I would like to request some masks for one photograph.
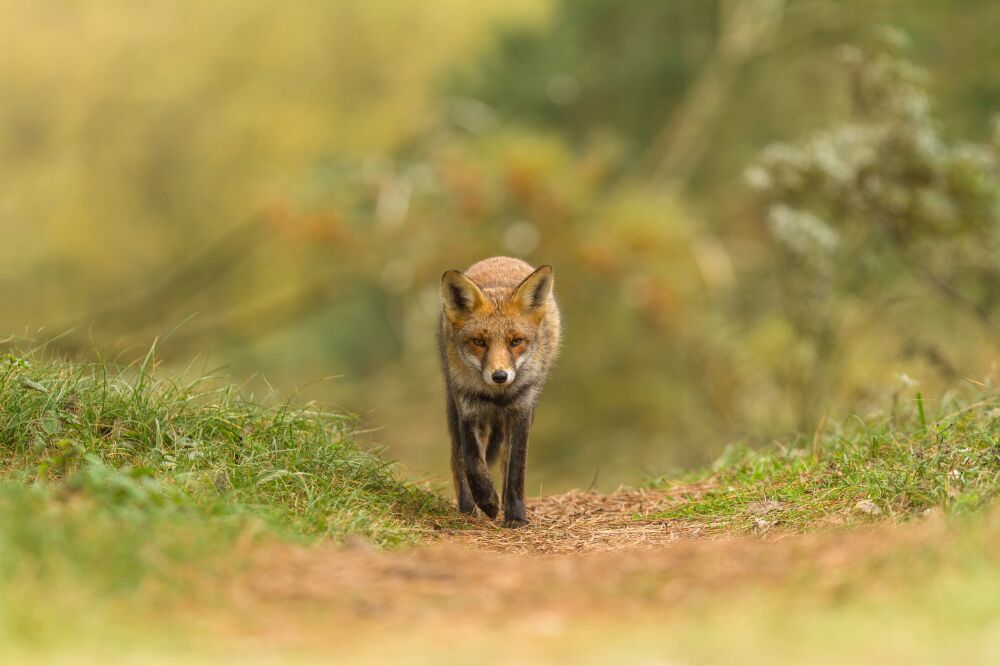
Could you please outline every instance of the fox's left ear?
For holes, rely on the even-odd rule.
[[[534,314],[540,317],[545,313],[546,307],[553,288],[554,280],[554,275],[552,267],[548,265],[543,265],[537,269],[526,278],[522,282],[516,289],[510,300],[524,312]]]

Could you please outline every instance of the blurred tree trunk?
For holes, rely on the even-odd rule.
[[[700,71],[687,94],[652,142],[644,160],[639,161],[638,166],[649,172],[652,184],[674,190],[684,190],[703,162],[718,124],[730,102],[740,76],[746,67],[756,59],[775,53],[820,33],[848,32],[857,25],[858,19],[844,18],[842,8],[835,3],[821,2],[795,5],[796,12],[791,11],[786,0],[723,0],[719,5],[719,33],[715,50]]]
[[[691,89],[652,145],[651,158],[659,163],[653,165],[653,180],[682,189],[692,175],[707,149],[712,131],[725,107],[739,73],[745,64],[774,41],[780,30],[785,14],[785,0],[723,0],[719,5],[719,33],[715,51],[700,72]]]

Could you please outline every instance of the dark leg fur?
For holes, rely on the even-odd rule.
[[[507,429],[509,438],[508,449],[505,464],[505,474],[503,487],[504,523],[505,527],[520,527],[527,524],[526,511],[524,497],[524,490],[528,437],[533,415],[533,411],[525,414],[519,413],[512,414],[508,420]]]
[[[504,420],[498,417],[493,421],[491,426],[490,435],[486,449],[486,460],[488,465],[492,465],[496,460],[500,452],[501,446],[504,440],[505,428]]]
[[[475,503],[473,499],[465,471],[464,458],[459,419],[455,402],[449,394],[447,402],[447,417],[451,443],[451,465],[458,509],[461,513],[472,514],[475,510]]]
[[[477,506],[491,519],[495,519],[499,512],[499,499],[493,485],[485,458],[478,444],[474,430],[474,423],[470,420],[463,420],[460,424],[464,454],[464,465],[469,488]]]

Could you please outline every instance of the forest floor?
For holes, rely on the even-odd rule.
[[[929,418],[919,394],[907,413],[828,424],[809,437],[757,450],[733,445],[705,470],[607,494],[577,491],[528,499],[530,525],[513,531],[479,516],[460,516],[444,495],[399,478],[387,462],[356,444],[351,418],[308,406],[266,405],[243,399],[235,386],[214,386],[210,378],[182,381],[150,371],[152,352],[138,368],[119,368],[0,355],[0,660],[4,663],[128,663],[587,664],[1000,664],[1000,396],[994,392],[939,404]]]
[[[990,515],[968,524],[947,519],[939,510],[903,525],[884,521],[849,528],[832,524],[808,533],[784,531],[778,523],[736,537],[712,523],[659,518],[665,509],[701,487],[690,486],[667,491],[621,491],[607,495],[577,491],[531,500],[529,527],[505,530],[484,519],[472,518],[464,529],[445,527],[420,546],[399,551],[377,551],[359,539],[342,546],[297,547],[285,544],[253,549],[249,566],[229,582],[218,614],[198,609],[227,646],[259,658],[297,656],[301,661],[322,661],[335,653],[337,663],[578,664],[797,663],[995,663],[1000,657],[1000,522]]]

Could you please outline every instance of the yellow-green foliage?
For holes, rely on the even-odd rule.
[[[384,152],[431,121],[435,112],[434,86],[444,64],[471,54],[492,20],[515,15],[525,21],[541,15],[539,0],[413,3],[397,0],[366,2],[300,2],[289,5],[257,0],[195,1],[40,3],[27,0],[4,0],[0,5],[0,82],[2,142],[0,146],[0,277],[18,279],[17,318],[3,320],[2,328],[61,323],[83,304],[122,296],[122,284],[164,273],[206,241],[253,217],[262,207],[279,200],[304,171],[329,154],[361,156]],[[32,284],[30,299],[22,290]]]
[[[812,430],[823,415],[885,408],[884,395],[915,377],[929,401],[962,376],[984,376],[995,351],[995,162],[982,121],[999,90],[986,67],[995,47],[985,0],[962,0],[963,12],[946,11],[940,3],[828,3],[829,14],[803,10],[805,3],[621,3],[610,0],[483,2],[267,2],[41,3],[11,0],[0,4],[0,99],[0,288],[0,331],[42,340],[72,330],[51,344],[64,353],[141,355],[157,336],[164,361],[182,365],[198,354],[228,366],[254,390],[272,386],[343,405],[380,429],[374,437],[419,468],[444,470],[446,437],[433,336],[438,307],[436,285],[442,272],[500,252],[554,265],[566,332],[565,352],[539,409],[529,484],[577,485],[636,480],[651,468],[705,461],[730,440]],[[835,50],[848,37],[867,43],[872,21],[888,16],[912,25],[916,59],[949,71],[933,83],[900,75],[901,86],[858,85],[877,68],[844,67]],[[726,7],[785,8],[772,40],[735,68],[712,58],[723,44],[718,19],[738,20]],[[826,159],[844,137],[875,153],[888,194],[872,209],[858,182],[838,182]],[[674,130],[693,138],[686,178],[663,179],[657,166]],[[967,145],[942,129],[932,91],[947,92],[941,104],[977,142]],[[747,185],[739,174],[775,138],[788,142],[761,155]],[[908,202],[891,221],[873,221],[895,201]],[[718,114],[697,105],[720,94]],[[890,57],[887,72],[914,72]],[[768,189],[783,174],[799,181]],[[895,116],[878,112],[903,100]]]

